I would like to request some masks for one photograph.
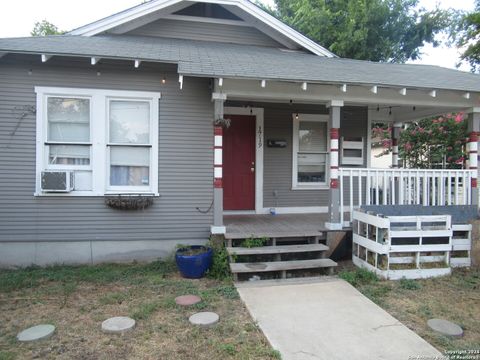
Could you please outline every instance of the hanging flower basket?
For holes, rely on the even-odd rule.
[[[124,195],[126,196],[118,195],[113,196],[109,196],[105,197],[105,204],[110,207],[115,209],[124,210],[143,210],[149,207],[153,204],[153,197],[149,196],[141,195]]]
[[[231,124],[231,119],[221,118],[219,118],[214,121],[214,125],[220,127],[225,128],[229,128]]]

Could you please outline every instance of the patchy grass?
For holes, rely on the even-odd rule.
[[[382,307],[403,323],[441,351],[464,350],[480,350],[480,269],[456,269],[451,276],[430,279],[390,281],[378,280],[374,274],[366,275],[363,269],[356,268],[344,270],[340,273],[341,277],[356,287],[365,295]],[[430,330],[427,325],[427,320],[433,318],[442,318],[457,323],[464,329],[465,333],[462,338],[452,338],[440,335]]]
[[[190,280],[180,278],[172,262],[155,262],[148,264],[112,264],[96,266],[33,268],[0,271],[0,312],[2,316],[0,323],[0,360],[28,359],[32,358],[49,359],[167,359],[172,360],[195,359],[280,359],[280,354],[271,348],[261,332],[248,314],[231,282],[210,279]],[[34,344],[18,343],[15,339],[16,334],[25,328],[39,323],[53,323],[57,328],[56,333],[49,339]],[[102,333],[100,329],[101,322],[111,316],[129,315],[137,320],[137,328],[126,337]],[[220,322],[211,328],[200,328],[189,325],[188,317],[199,310],[217,312],[220,316]],[[202,296],[202,302],[190,308],[179,307],[174,303],[175,296],[193,294]]]

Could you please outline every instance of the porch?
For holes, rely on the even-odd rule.
[[[353,211],[364,205],[418,205],[429,206],[478,205],[477,179],[478,175],[478,133],[480,129],[480,109],[471,95],[457,90],[443,90],[374,85],[324,84],[303,82],[299,84],[280,81],[227,79],[216,79],[213,96],[215,119],[229,119],[230,115],[249,117],[252,123],[249,141],[254,147],[248,160],[237,158],[234,167],[225,154],[246,154],[244,150],[236,145],[232,148],[232,129],[215,128],[214,223],[212,227],[212,234],[229,234],[240,238],[257,234],[276,235],[280,233],[292,235],[313,234],[320,232],[349,229]],[[467,146],[468,157],[464,164],[464,169],[440,170],[399,169],[398,141],[402,124],[424,118],[459,111],[465,112],[470,136]],[[370,127],[373,122],[386,122],[392,125],[393,155],[391,169],[375,169],[370,167],[371,151]],[[251,207],[234,209],[249,217],[231,217],[232,193],[243,200],[251,196],[247,203]],[[247,186],[232,186],[231,179],[251,176]],[[318,213],[311,216],[295,216],[300,213]],[[237,169],[244,165],[243,174]],[[237,138],[236,144],[244,143]],[[237,173],[230,173],[233,167]],[[270,212],[278,214],[269,217]]]

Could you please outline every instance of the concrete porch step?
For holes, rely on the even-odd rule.
[[[293,245],[271,246],[265,246],[252,248],[238,247],[227,247],[227,252],[231,255],[256,255],[279,254],[297,253],[310,252],[320,252],[329,250],[328,246],[321,244],[307,244],[305,245]]]
[[[314,259],[312,260],[306,260],[284,261],[265,262],[249,263],[230,263],[230,268],[233,274],[246,273],[268,272],[292,270],[312,269],[319,268],[332,268],[337,266],[337,263],[330,259]]]

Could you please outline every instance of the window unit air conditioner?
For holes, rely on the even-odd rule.
[[[43,192],[60,192],[60,193],[73,191],[74,187],[74,173],[71,171],[43,171],[41,174],[41,188]]]

